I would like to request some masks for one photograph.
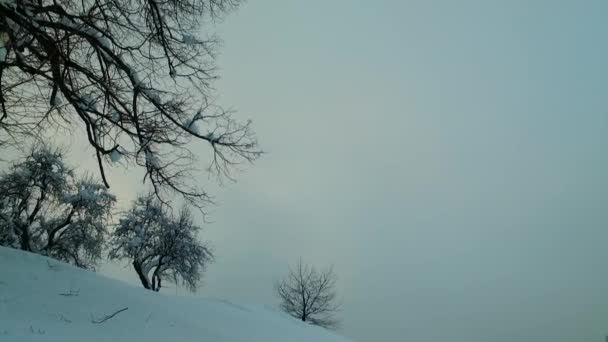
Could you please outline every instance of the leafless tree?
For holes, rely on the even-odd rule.
[[[337,301],[335,288],[337,276],[331,267],[321,271],[317,271],[313,266],[303,264],[301,258],[294,269],[290,269],[287,277],[279,281],[275,286],[276,291],[281,301],[280,307],[286,313],[299,320],[330,329],[335,329],[339,327],[339,322],[334,316],[336,312],[340,310],[340,305]]]
[[[187,208],[183,208],[177,215],[173,215],[152,194],[137,198],[132,208],[124,214],[111,237],[109,259],[125,259],[130,261],[144,288],[155,291],[161,290],[163,279],[169,279],[176,283],[181,281],[189,290],[194,290],[206,267],[213,259],[213,254],[210,248],[198,240],[197,233],[201,230],[193,221],[191,213]]]
[[[0,245],[13,247],[52,257],[85,268],[93,268],[101,255],[106,233],[106,228],[115,199],[102,184],[87,178],[77,179],[73,170],[65,164],[61,152],[46,147],[34,148],[28,156],[0,175]]]
[[[230,112],[215,104],[212,83],[217,77],[214,59],[219,39],[214,35],[200,35],[203,25],[223,16],[237,7],[242,0],[2,0],[0,4],[0,141],[19,140],[25,135],[38,136],[49,127],[82,127],[89,144],[93,147],[102,181],[109,187],[104,171],[108,164],[123,158],[127,165],[138,165],[146,170],[144,180],[151,184],[157,197],[165,202],[171,192],[180,194],[193,205],[200,207],[209,201],[209,196],[199,187],[185,182],[193,175],[195,155],[191,152],[193,139],[200,141],[210,154],[197,146],[198,154],[209,158],[208,171],[217,176],[230,178],[230,172],[238,164],[256,159],[260,154],[249,121],[240,123],[233,119]]]

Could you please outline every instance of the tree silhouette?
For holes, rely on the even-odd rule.
[[[331,329],[335,329],[339,327],[339,322],[334,316],[336,312],[340,310],[340,305],[336,301],[336,297],[335,286],[337,277],[331,267],[321,271],[317,271],[313,266],[303,264],[301,258],[294,269],[290,269],[288,275],[283,279],[278,282],[275,286],[276,291],[281,301],[280,307],[285,312],[293,317],[305,322]]]
[[[242,124],[233,119],[231,113],[215,103],[211,84],[217,77],[214,60],[219,38],[214,35],[200,35],[203,22],[220,18],[237,7],[241,0],[46,0],[32,1],[0,0],[0,141],[20,142],[25,137],[40,137],[47,127],[82,128],[89,144],[94,150],[101,178],[108,188],[110,183],[105,174],[106,165],[122,159],[146,169],[144,180],[151,184],[156,196],[164,202],[167,194],[176,193],[200,208],[210,200],[205,190],[186,181],[193,175],[195,156],[209,157],[208,171],[219,177],[231,177],[230,172],[238,163],[254,161],[260,154],[248,120]],[[209,153],[197,145],[197,154],[192,153],[191,141],[200,141]]]

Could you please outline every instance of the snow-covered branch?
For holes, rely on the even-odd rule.
[[[105,167],[124,158],[128,162],[123,165],[138,165],[146,170],[145,179],[151,183],[157,197],[165,202],[169,193],[181,194],[190,204],[200,207],[209,201],[209,195],[199,187],[188,182],[194,171],[192,166],[196,156],[191,152],[191,142],[199,140],[210,150],[209,169],[215,175],[229,177],[236,164],[254,161],[260,154],[249,121],[239,122],[230,113],[214,103],[213,82],[217,77],[214,59],[219,39],[213,35],[200,35],[203,22],[226,14],[239,5],[240,0],[174,0],[170,1],[148,0],[43,0],[39,1],[0,1],[0,134],[18,138],[27,135],[39,136],[47,126],[76,125],[83,127],[88,141],[95,152],[100,174],[107,188],[111,182],[105,177]]]

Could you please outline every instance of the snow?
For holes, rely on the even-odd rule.
[[[199,43],[199,41],[194,35],[188,34],[184,34],[182,38],[184,44],[189,45],[194,45]]]
[[[95,104],[95,102],[94,97],[90,94],[84,94],[86,95],[82,96],[82,99],[86,104],[91,105]]]
[[[202,119],[201,112],[199,111],[195,113],[191,119],[184,120],[181,124],[187,128],[187,129],[196,134],[200,134],[200,130],[197,124],[197,121]]]
[[[149,99],[158,104],[160,104],[162,103],[161,98],[158,92],[154,90],[150,89],[142,89],[142,91]]]
[[[81,181],[78,185],[77,192],[74,194],[70,194],[65,196],[64,200],[69,203],[80,202],[84,201],[87,202],[98,202],[102,201],[102,197],[108,197],[115,200],[115,197],[107,192],[107,189],[100,184],[90,183],[86,181]]]
[[[348,342],[348,340],[324,329],[309,325],[269,308],[240,305],[221,300],[196,297],[174,296],[153,292],[137,287],[37,255],[0,246],[0,341],[23,342],[47,341],[52,342],[131,342],[135,341],[158,342],[306,342]],[[125,308],[126,309],[103,323],[92,323]]]
[[[51,99],[51,104],[53,107],[58,106],[60,106],[63,102],[62,98],[61,98],[58,93],[56,96]]]
[[[86,94],[82,96],[81,95],[80,101],[76,104],[80,109],[88,111],[96,111],[97,109],[97,104],[95,99],[93,95],[91,94]]]
[[[128,242],[128,247],[134,249],[136,249],[140,247],[143,242],[143,239],[139,236],[135,236],[133,239]]]
[[[108,50],[112,50],[112,45],[110,41],[107,37],[101,37],[99,38],[98,39],[99,43],[106,49]]]
[[[139,77],[138,73],[131,68],[130,69],[130,74],[133,80],[133,82],[135,86],[139,86],[141,83],[141,81]]]
[[[115,149],[111,152],[110,157],[112,162],[116,163],[121,160],[122,154],[116,149]]]
[[[147,150],[145,151],[145,155],[147,163],[149,163],[151,167],[159,167],[159,161],[155,154]]]
[[[70,28],[77,30],[79,29],[79,26],[73,22],[70,18],[62,16],[58,23],[60,23]]]
[[[196,134],[200,134],[200,130],[198,126],[194,121],[190,126],[189,128],[191,132],[195,133]]]
[[[189,130],[194,133],[196,134],[200,134],[200,131],[196,121],[197,121],[197,117],[196,116],[190,120],[186,120],[181,124],[184,126]]]
[[[6,7],[13,8],[15,7],[15,1],[13,0],[0,0],[0,5],[2,5]]]

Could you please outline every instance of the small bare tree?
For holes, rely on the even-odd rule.
[[[12,247],[48,256],[86,268],[93,268],[102,253],[106,232],[106,226],[110,219],[111,211],[116,199],[102,184],[88,178],[78,179],[71,168],[64,163],[62,152],[46,147],[34,148],[21,162],[16,163],[6,172],[0,174],[0,245]]]
[[[337,301],[335,287],[337,277],[331,267],[321,271],[317,271],[313,266],[303,264],[302,260],[300,259],[295,269],[290,269],[287,277],[279,281],[275,286],[276,291],[281,301],[280,307],[286,313],[299,320],[330,329],[337,329],[339,326],[339,322],[334,316],[336,312],[340,310],[340,305]]]
[[[209,157],[209,171],[214,175],[230,177],[229,172],[237,163],[255,160],[260,155],[249,121],[240,123],[232,118],[231,113],[215,104],[212,83],[217,77],[214,59],[219,39],[214,35],[201,35],[202,23],[222,16],[237,7],[242,0],[0,0],[0,141],[19,141],[24,135],[37,137],[49,127],[82,128],[90,145],[94,149],[101,179],[109,187],[104,171],[108,164],[121,159],[146,169],[145,180],[151,183],[157,197],[162,200],[169,193],[180,194],[193,205],[200,206],[209,201],[207,194],[200,188],[189,183],[195,157],[188,146],[192,140],[202,142],[210,153],[205,154],[203,148],[197,148],[199,156]]]
[[[201,230],[193,221],[191,213],[187,208],[183,208],[176,216],[171,215],[167,208],[155,198],[154,194],[148,194],[137,198],[132,208],[124,214],[112,235],[109,255],[110,259],[126,259],[130,261],[144,288],[155,291],[161,290],[163,279],[168,279],[176,283],[180,282],[193,291],[200,279],[205,268],[213,259],[213,254],[210,248],[198,240],[197,233]]]

